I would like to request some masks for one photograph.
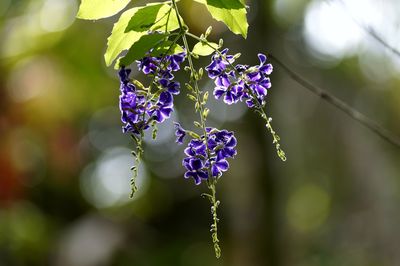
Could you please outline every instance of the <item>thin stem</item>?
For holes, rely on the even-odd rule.
[[[212,184],[208,184],[208,186],[211,191],[211,196],[210,200],[212,205],[211,209],[212,219],[213,217],[213,222],[211,226],[212,238],[214,246],[214,250],[217,258],[221,257],[221,249],[219,245],[218,232],[218,224],[219,220],[217,214],[217,209],[220,203],[220,201],[216,200],[216,186],[215,188],[216,183],[210,183]]]
[[[275,144],[276,151],[278,156],[282,161],[286,161],[287,159],[285,152],[284,152],[280,146],[280,142],[279,144],[280,139],[279,135],[276,133],[271,124],[272,120],[272,118],[267,116],[264,109],[261,104],[258,103],[258,106],[256,110],[264,120],[266,123],[265,125],[267,129],[270,133],[273,138],[273,144]]]
[[[210,158],[211,153],[208,147],[208,135],[206,129],[206,118],[204,115],[204,110],[205,110],[203,101],[198,83],[199,76],[196,70],[195,70],[190,50],[186,36],[188,32],[184,27],[180,17],[179,11],[175,0],[171,0],[176,13],[178,22],[180,29],[183,33],[182,37],[185,49],[186,49],[189,66],[191,73],[190,81],[193,83],[197,102],[196,106],[197,106],[200,118],[200,124],[203,131],[205,144],[206,144],[206,150],[208,158]],[[209,198],[212,204],[211,211],[213,219],[213,224],[211,225],[212,239],[213,241],[215,254],[218,259],[221,255],[221,249],[219,245],[218,233],[218,225],[217,210],[219,202],[216,198],[216,189],[217,179],[212,177],[211,169],[212,165],[210,163],[208,170],[208,176],[207,185],[211,192],[211,197]]]
[[[140,138],[138,138],[132,134],[131,136],[134,141],[135,141],[136,145],[136,152],[131,151],[135,158],[135,165],[131,168],[133,172],[133,174],[130,180],[131,190],[130,197],[131,199],[137,190],[136,179],[137,178],[139,169],[138,169],[140,165],[140,161],[143,154],[143,149],[142,145],[143,139],[143,131],[141,131],[141,135]]]

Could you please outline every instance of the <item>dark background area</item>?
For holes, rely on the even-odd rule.
[[[238,141],[238,154],[218,184],[221,247],[223,255],[218,261],[214,257],[209,230],[211,219],[209,202],[199,196],[208,189],[184,178],[181,163],[184,147],[175,145],[172,120],[180,120],[185,127],[190,127],[195,115],[194,110],[185,97],[184,88],[176,100],[177,108],[174,117],[160,127],[158,141],[145,143],[145,157],[139,180],[139,192],[129,200],[130,168],[134,161],[130,151],[133,147],[129,137],[122,134],[118,106],[119,84],[115,70],[106,67],[103,58],[106,41],[116,17],[93,22],[74,19],[79,4],[76,0],[0,0],[0,266],[35,265],[77,266],[112,265],[253,266],[264,265],[279,266],[400,265],[400,211],[400,150],[297,84],[276,64],[271,79],[273,85],[269,92],[267,108],[288,158],[287,162],[280,162],[270,137],[258,115],[247,110],[244,104],[228,106],[211,98],[210,125],[235,131]],[[182,0],[179,4],[186,22],[194,33],[200,35],[212,23],[214,31],[210,39],[216,41],[221,37],[231,53],[242,52],[241,63],[258,64],[257,52],[271,53],[313,83],[325,89],[400,136],[400,58],[366,33],[362,26],[373,28],[388,44],[400,49],[400,4],[395,0],[370,1],[353,0],[319,1],[261,0],[248,2],[249,34],[247,40],[228,32],[225,26],[212,20],[203,7],[189,0]],[[195,66],[207,66],[210,58],[201,58]],[[211,90],[213,85],[204,78],[203,88]],[[182,84],[188,78],[184,75],[176,75]],[[135,1],[130,5],[140,5],[145,1]]]

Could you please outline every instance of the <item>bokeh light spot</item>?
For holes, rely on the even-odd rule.
[[[340,59],[346,55],[351,55],[355,53],[360,41],[363,36],[362,30],[353,22],[342,6],[330,4],[322,1],[314,1],[308,6],[305,19],[304,34],[307,42],[315,52],[331,57]]]
[[[40,22],[41,26],[45,31],[52,32],[61,31],[67,28],[73,23],[75,19],[75,15],[77,11],[77,4],[76,0],[67,0],[69,1],[61,0],[46,0],[40,12]]]
[[[33,57],[27,58],[16,65],[8,81],[7,87],[10,97],[16,102],[25,102],[45,94],[57,87],[61,83],[61,79],[56,63],[49,58],[37,56],[39,57]]]
[[[104,208],[120,206],[130,201],[129,195],[131,190],[130,185],[130,179],[132,175],[130,168],[134,163],[134,159],[129,149],[121,147],[116,147],[105,150],[96,163],[87,166],[81,174],[81,190],[84,197],[93,205],[98,208]],[[138,198],[146,191],[147,175],[145,171],[144,163],[142,162],[139,168],[139,175],[137,179],[137,185],[140,189],[135,194],[133,200]]]
[[[307,232],[315,230],[325,222],[328,215],[330,211],[330,197],[327,192],[320,187],[316,185],[312,184],[308,184],[300,187],[290,196],[287,207],[287,215],[289,223],[294,229],[300,232]]]

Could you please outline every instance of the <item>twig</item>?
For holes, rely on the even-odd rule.
[[[400,51],[395,48],[394,47],[390,45],[386,42],[371,28],[364,25],[360,25],[361,28],[377,41],[382,45],[385,47],[394,54],[400,58]]]
[[[281,61],[277,58],[271,54],[269,54],[269,58],[273,60],[277,64],[296,82],[314,94],[318,96],[323,100],[329,103],[342,111],[352,118],[371,130],[390,143],[400,148],[400,138],[381,126],[373,120],[367,117],[343,101],[334,96],[321,88],[311,83],[303,78],[298,74],[292,70]]]

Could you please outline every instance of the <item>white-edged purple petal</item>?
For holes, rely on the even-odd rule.
[[[260,53],[259,52],[258,57],[260,61],[260,66],[264,65],[264,63],[265,63],[267,59],[266,55]]]
[[[229,91],[227,91],[224,97],[224,100],[223,100],[226,104],[230,105],[234,103],[234,99],[232,93]]]
[[[219,170],[223,171],[227,171],[229,167],[229,164],[227,160],[224,159],[216,162],[215,163],[214,165],[218,167]]]
[[[221,98],[221,96],[223,96],[225,92],[225,88],[221,87],[215,87],[213,94],[214,96],[217,100]]]

